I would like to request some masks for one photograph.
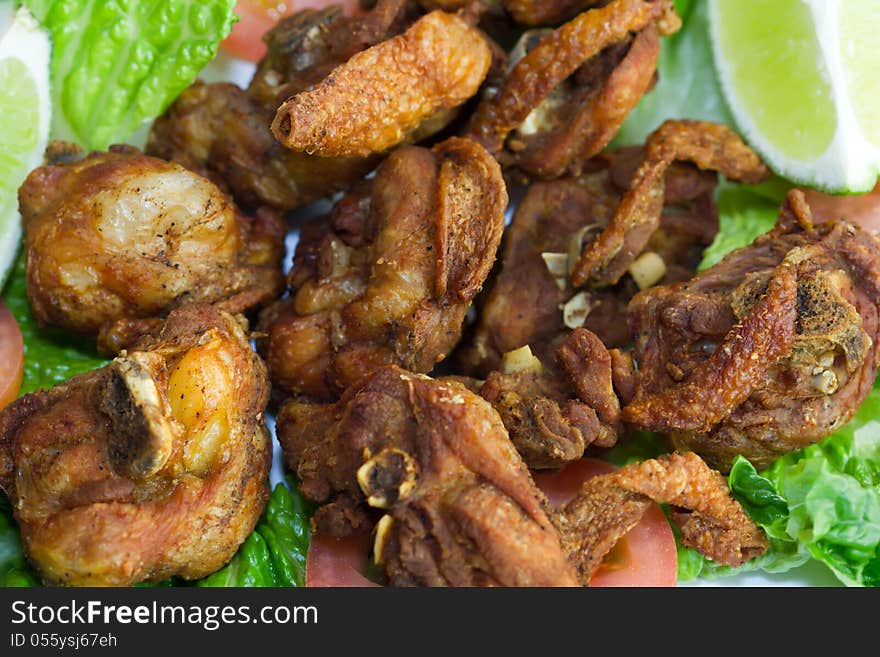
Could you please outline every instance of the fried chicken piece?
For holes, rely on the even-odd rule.
[[[314,517],[317,533],[370,528],[373,523],[364,521],[352,529],[351,518],[382,515],[375,526],[374,559],[385,569],[390,585],[461,586],[577,586],[577,580],[543,505],[545,501],[513,447],[497,414],[487,402],[456,382],[435,380],[391,366],[379,369],[345,391],[339,402],[325,406],[288,400],[277,415],[277,432],[289,467],[297,473],[302,493],[309,499],[322,505]]]
[[[473,115],[466,133],[496,155],[505,167],[513,167],[530,178],[552,179],[567,175],[579,175],[585,162],[604,149],[634,106],[653,84],[659,52],[659,36],[676,32],[681,24],[670,0],[616,0],[607,6],[587,11],[552,32],[526,32],[511,59],[516,62],[502,86],[485,97]]]
[[[758,156],[728,126],[704,121],[668,120],[650,135],[646,141],[643,161],[630,182],[629,188],[610,221],[601,234],[584,249],[570,274],[573,286],[580,287],[589,283],[593,286],[613,285],[618,282],[658,228],[663,207],[667,168],[675,161],[691,161],[701,169],[719,171],[731,180],[754,184],[766,178],[769,172]]]
[[[469,140],[454,137],[429,150],[413,146],[398,148],[383,162],[374,178],[358,186],[335,206],[329,220],[304,226],[289,279],[292,296],[264,311],[260,326],[267,336],[259,345],[266,357],[273,382],[282,390],[329,401],[374,368],[393,363],[417,372],[428,372],[457,344],[467,309],[493,265],[504,224],[507,193],[498,163],[481,147]]]
[[[613,389],[611,356],[598,338],[584,328],[573,330],[557,349],[553,360],[544,365],[526,346],[504,355],[501,370],[490,373],[479,393],[494,406],[507,430],[511,440],[529,467],[533,469],[558,468],[583,456],[585,448],[593,444],[599,447],[610,447],[614,445],[621,430],[619,401]]]
[[[293,150],[326,157],[363,157],[384,152],[405,141],[418,141],[428,122],[430,134],[437,131],[436,123],[445,126],[463,103],[475,95],[489,71],[492,58],[491,50],[482,34],[459,16],[436,10],[419,19],[406,32],[359,53],[334,70],[318,85],[289,99],[279,108],[272,125],[273,133],[280,143]]]
[[[213,303],[234,314],[276,298],[283,289],[284,224],[279,214],[264,209],[248,217],[210,181],[178,165],[147,156],[132,147],[116,147],[84,157],[77,147],[56,142],[49,149],[50,164],[33,170],[18,191],[25,236],[28,295],[37,321],[88,335],[96,334],[119,320],[164,316],[169,310],[194,302]],[[101,345],[112,353],[123,345],[107,338]]]
[[[501,267],[481,305],[479,318],[465,346],[455,355],[458,365],[465,371],[482,377],[499,368],[502,354],[528,344],[541,360],[553,359],[552,351],[570,329],[582,326],[596,334],[608,348],[619,348],[631,341],[625,317],[628,302],[641,286],[685,280],[693,275],[705,249],[717,233],[718,219],[713,197],[717,176],[712,172],[699,170],[691,164],[675,163],[665,173],[665,203],[659,226],[643,250],[645,258],[632,268],[638,279],[629,274],[613,287],[576,291],[567,279],[570,267],[579,256],[582,244],[596,238],[608,224],[643,155],[643,148],[633,147],[605,153],[591,162],[592,170],[581,177],[531,185],[520,202],[504,237]]]
[[[241,204],[266,205],[282,210],[290,210],[345,190],[373,169],[379,162],[378,156],[323,158],[289,150],[277,142],[270,128],[279,106],[288,98],[312,88],[355,54],[402,33],[415,17],[408,0],[379,0],[374,9],[358,16],[344,16],[340,6],[333,5],[320,10],[304,10],[282,19],[265,37],[268,49],[246,91],[231,83],[204,84],[198,81],[182,93],[166,112],[155,121],[148,138],[146,152],[179,163],[210,178],[231,192]]]
[[[738,453],[748,457],[760,470],[781,455],[813,444],[847,423],[874,383],[880,357],[877,344],[880,337],[880,243],[864,230],[843,220],[814,225],[802,191],[790,192],[775,228],[688,282],[656,287],[634,297],[629,312],[639,374],[635,399],[623,409],[623,420],[639,427],[668,434],[676,446],[695,451],[720,470],[727,471]]]
[[[570,19],[583,10],[588,9],[604,4],[605,0],[502,0],[503,5],[506,10],[514,19],[519,24],[532,27],[546,25],[552,25]]]
[[[26,553],[47,584],[128,586],[143,581],[160,581],[173,576],[195,579],[215,571],[229,560],[254,527],[267,499],[272,443],[262,415],[268,400],[269,383],[265,367],[251,348],[240,320],[211,306],[191,305],[171,312],[161,331],[137,344],[103,368],[78,376],[59,386],[22,397],[0,412],[0,487],[11,499]]]
[[[724,476],[710,468],[693,452],[682,454],[673,453],[626,466],[613,473],[595,476],[584,483],[579,494],[557,510],[552,516],[562,538],[564,547],[582,582],[586,583],[620,538],[639,521],[652,501],[672,505],[671,517],[681,531],[681,542],[718,563],[735,567],[763,553],[769,547],[766,538],[737,502],[731,497]]]

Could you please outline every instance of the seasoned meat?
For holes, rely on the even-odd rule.
[[[599,447],[610,447],[614,445],[621,430],[619,401],[613,389],[611,357],[599,338],[585,329],[574,329],[557,349],[554,358],[545,365],[525,346],[502,357],[502,370],[490,373],[479,393],[491,403],[499,414],[512,441],[530,469],[557,468],[582,457],[586,447],[594,444]]]
[[[777,226],[745,248],[736,251],[689,282],[656,287],[634,297],[629,312],[639,374],[635,399],[623,411],[624,420],[636,426],[668,434],[676,446],[696,451],[717,468],[727,470],[737,453],[746,456],[760,469],[778,456],[818,441],[849,421],[873,385],[878,365],[878,305],[880,301],[880,246],[875,238],[857,226],[842,220],[813,225],[809,208],[801,191],[792,191],[783,206]]]
[[[103,368],[78,376],[59,386],[24,396],[0,412],[0,487],[11,500],[28,559],[37,568],[46,583],[72,585],[127,585],[177,576],[192,580],[214,572],[229,560],[254,527],[267,499],[272,443],[262,415],[268,399],[269,383],[265,367],[250,347],[244,328],[233,316],[209,306],[193,304],[171,313],[157,335],[143,340]]]
[[[335,206],[329,221],[322,220],[303,229],[290,276],[291,296],[265,311],[260,324],[267,337],[259,345],[267,359],[273,382],[282,390],[328,400],[372,370],[391,362],[417,372],[428,372],[457,344],[467,309],[493,266],[504,223],[507,194],[498,163],[481,147],[468,139],[452,138],[429,150],[418,147],[403,147],[393,152],[382,164],[374,178],[357,187]]]
[[[492,58],[491,49],[481,33],[458,16],[436,10],[419,19],[406,32],[359,53],[335,69],[314,88],[297,94],[280,106],[272,125],[272,131],[280,143],[293,150],[328,157],[363,157],[384,152],[405,141],[416,141],[426,131],[433,133],[448,123],[462,104],[476,94],[489,70]]]
[[[339,402],[325,406],[292,400],[284,404],[277,417],[277,431],[289,467],[298,475],[301,490],[307,498],[322,505],[315,514],[316,532],[342,532],[372,527],[363,517],[384,514],[375,525],[374,559],[385,569],[390,585],[463,586],[574,586],[578,583],[544,507],[545,501],[508,438],[501,421],[488,403],[456,382],[434,380],[391,366],[379,369],[346,390]]]
[[[606,0],[502,0],[504,8],[508,11],[517,23],[531,27],[556,24],[570,19],[583,10],[605,4]]]
[[[581,173],[584,163],[605,148],[636,103],[653,84],[659,52],[659,36],[676,32],[681,23],[669,0],[616,0],[605,7],[589,10],[554,31],[526,32],[511,58],[515,65],[499,89],[491,88],[476,110],[468,128],[468,134],[500,159],[504,167],[514,167],[528,177],[551,179]]]
[[[676,163],[665,172],[665,203],[659,226],[644,249],[645,258],[632,268],[639,281],[629,273],[615,286],[579,291],[570,286],[568,273],[580,254],[581,245],[595,239],[609,223],[643,156],[643,148],[627,148],[604,154],[591,162],[592,170],[581,177],[531,185],[519,204],[504,237],[501,269],[482,303],[477,324],[455,359],[464,371],[483,376],[500,367],[501,354],[528,345],[542,359],[552,358],[552,350],[570,328],[585,327],[595,334],[610,348],[622,347],[630,341],[626,320],[627,303],[641,286],[689,279],[702,258],[703,249],[712,242],[719,226],[713,195],[717,178],[712,171],[700,171],[690,164]]]
[[[579,287],[589,284],[595,287],[616,284],[644,248],[660,224],[666,186],[665,170],[675,161],[691,161],[701,169],[719,171],[731,180],[754,184],[764,179],[769,172],[758,156],[726,125],[701,121],[670,121],[665,122],[647,138],[642,162],[632,178],[627,191],[609,222],[600,235],[583,250],[571,273],[573,286]]]
[[[552,517],[563,539],[563,544],[582,582],[589,582],[593,573],[620,538],[638,522],[652,501],[669,504],[672,519],[680,529],[682,543],[697,550],[717,563],[732,566],[738,566],[764,552],[768,546],[766,538],[737,502],[731,497],[724,476],[709,468],[695,453],[674,453],[626,466],[613,473],[596,476],[586,481],[576,497],[555,511]]]
[[[132,147],[113,147],[109,152],[93,153],[86,157],[74,146],[56,143],[49,150],[50,161],[63,161],[34,169],[18,192],[24,227],[28,295],[37,321],[85,334],[94,334],[120,320],[165,316],[169,310],[194,302],[215,303],[228,312],[239,312],[273,300],[283,290],[283,220],[273,211],[261,210],[253,216],[244,215],[212,182],[177,165],[147,156]],[[107,350],[114,351],[121,346],[110,339],[101,342]]]
[[[414,18],[410,3],[405,0],[379,0],[374,9],[358,16],[344,16],[340,6],[331,6],[321,10],[303,10],[281,20],[266,36],[267,51],[246,91],[230,83],[204,84],[197,82],[182,93],[163,115],[155,121],[148,138],[147,152],[179,163],[210,178],[230,191],[240,203],[269,206],[283,210],[289,210],[347,189],[377,165],[379,157],[319,157],[287,149],[277,142],[270,129],[278,108],[287,98],[313,88],[337,67],[359,52],[403,32]]]

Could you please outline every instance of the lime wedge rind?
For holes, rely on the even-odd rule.
[[[798,22],[789,15],[783,17],[784,5],[797,6],[797,13],[808,20],[814,33],[804,38],[815,38],[816,51],[803,53],[800,62],[814,61],[817,72],[827,84],[827,98],[815,96],[820,83],[791,96],[787,102],[761,102],[764,97],[748,96],[748,90],[742,82],[743,69],[755,55],[756,45],[743,38],[731,43],[732,20],[750,21],[749,10],[755,21],[772,21],[773,17],[757,11],[756,6],[768,3],[759,0],[709,0],[710,37],[715,65],[722,91],[738,127],[746,139],[776,173],[796,183],[832,193],[863,193],[873,188],[880,174],[880,148],[867,139],[862,130],[848,85],[849,79],[864,77],[850,75],[846,47],[852,48],[851,36],[840,35],[840,6],[838,0],[803,0],[774,2],[772,7],[780,12],[774,27],[782,50],[797,38],[786,31],[791,25],[782,25],[782,19]],[[757,79],[748,80],[758,88],[766,80],[768,98],[779,90],[769,87],[789,70],[772,70],[772,62],[765,77],[763,71],[756,71]],[[786,148],[780,142],[802,139],[821,141],[817,155],[792,154],[800,148]],[[822,136],[823,106],[833,112],[833,132]],[[816,112],[815,120],[790,121],[790,114],[805,109]],[[768,130],[767,114],[774,114],[775,125],[785,126],[777,130]],[[877,109],[880,113],[880,95],[876,96]],[[880,70],[880,49],[876,65]],[[745,75],[755,72],[746,70]]]
[[[40,164],[48,141],[51,121],[51,108],[49,74],[51,47],[48,35],[24,7],[15,12],[9,25],[0,27],[0,76],[4,77],[0,97],[0,147],[3,163],[0,179],[0,291],[12,268],[21,240],[21,219],[18,212],[17,190],[29,172]]]

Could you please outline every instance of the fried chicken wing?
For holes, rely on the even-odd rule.
[[[543,497],[514,449],[497,414],[488,403],[456,382],[435,380],[390,366],[378,370],[347,390],[337,404],[323,405],[288,401],[277,416],[278,435],[289,467],[297,473],[305,496],[322,505],[315,514],[316,532],[368,531],[375,524],[374,559],[385,569],[390,585],[439,585],[576,586],[577,580],[543,505]]]
[[[240,312],[273,299],[283,290],[283,221],[275,212],[263,210],[250,217],[238,210],[230,198],[208,180],[177,165],[147,156],[131,147],[114,147],[109,151],[85,156],[75,147],[57,143],[50,147],[49,158],[64,163],[41,166],[30,174],[18,192],[24,227],[27,264],[27,291],[37,321],[85,334],[95,334],[119,320],[164,316],[170,310],[192,302],[215,303],[228,312]],[[103,346],[111,352],[121,346],[108,339]]]
[[[191,305],[172,312],[157,335],[144,339],[103,368],[84,374],[56,387],[24,396],[0,412],[0,486],[11,500],[29,561],[36,566],[46,583],[70,585],[126,585],[178,576],[191,580],[212,573],[228,561],[255,526],[267,498],[272,444],[262,415],[268,399],[269,383],[265,367],[250,347],[243,326],[232,316],[211,306]]]
[[[634,106],[653,84],[659,52],[659,37],[676,31],[681,24],[669,0],[616,0],[607,6],[586,11],[554,31],[526,32],[511,59],[516,63],[503,84],[484,98],[473,115],[466,133],[497,156],[505,167],[513,167],[527,176],[548,179],[580,174],[585,162],[604,149]]]
[[[556,351],[554,359],[545,365],[526,346],[502,356],[502,370],[490,373],[479,393],[495,407],[512,441],[528,466],[533,469],[557,468],[583,456],[585,448],[593,444],[599,447],[610,447],[614,445],[621,430],[619,401],[613,389],[611,356],[598,338],[584,328],[573,330]]]
[[[640,427],[668,434],[676,446],[696,451],[716,468],[726,471],[737,454],[745,455],[760,469],[778,456],[818,441],[849,421],[874,383],[880,358],[878,354],[880,287],[880,245],[875,238],[857,226],[841,220],[814,225],[802,191],[792,191],[785,202],[776,228],[685,283],[656,287],[634,297],[629,312],[638,370],[636,398],[623,409],[623,420]]]
[[[604,4],[605,0],[502,0],[503,7],[514,19],[519,24],[531,27],[556,24],[570,19],[579,12]]]
[[[491,50],[482,34],[459,16],[436,10],[419,19],[405,32],[359,53],[334,70],[315,87],[290,98],[279,108],[272,125],[272,131],[280,143],[293,150],[321,156],[363,157],[384,152],[405,141],[416,141],[428,121],[430,133],[449,122],[459,106],[476,94],[489,70],[492,58]]]
[[[267,359],[273,381],[281,390],[329,400],[377,366],[394,363],[417,372],[428,372],[457,344],[467,309],[491,269],[503,229],[507,195],[499,165],[484,149],[468,139],[452,138],[429,150],[418,147],[397,148],[382,164],[374,178],[357,187],[336,205],[328,221],[322,220],[304,228],[290,275],[291,297],[264,311],[260,328],[268,335],[259,346]]]
[[[582,581],[587,582],[617,541],[639,521],[652,501],[671,504],[671,516],[680,529],[682,543],[697,550],[717,563],[735,567],[763,553],[768,547],[767,539],[738,503],[730,495],[726,481],[720,473],[710,469],[695,453],[674,453],[626,466],[611,474],[595,476],[584,483],[579,494],[552,514],[563,540],[563,544]]]
[[[379,157],[318,157],[284,148],[274,137],[270,128],[279,106],[288,98],[313,88],[335,69],[356,54],[403,32],[415,17],[408,0],[380,0],[371,11],[355,16],[344,16],[340,6],[330,6],[321,10],[303,10],[283,19],[266,35],[267,51],[247,89],[228,83],[205,84],[197,82],[182,93],[166,112],[155,121],[148,138],[146,150],[150,154],[175,161],[210,178],[228,190],[243,204],[265,205],[282,210],[290,210],[347,189],[378,165]]]
[[[691,161],[701,169],[719,171],[731,180],[753,184],[765,179],[769,171],[757,155],[726,125],[701,121],[669,121],[665,122],[647,138],[643,161],[630,182],[629,188],[609,223],[598,237],[585,248],[570,274],[573,286],[580,287],[588,283],[594,286],[612,285],[618,282],[658,228],[664,204],[664,194],[666,185],[665,170],[675,161]]]
[[[580,291],[570,286],[569,271],[580,255],[581,245],[595,239],[607,227],[645,152],[637,147],[608,152],[590,162],[592,170],[580,177],[530,185],[504,235],[502,265],[481,305],[478,320],[463,348],[456,355],[456,362],[467,372],[481,376],[500,367],[501,354],[528,345],[541,360],[548,360],[569,329],[583,327],[594,333],[610,348],[620,348],[630,341],[626,320],[627,303],[641,287],[689,279],[694,273],[704,250],[713,240],[719,223],[713,197],[717,176],[685,163],[675,163],[665,174],[665,193],[660,225],[631,266],[631,271],[614,286]]]

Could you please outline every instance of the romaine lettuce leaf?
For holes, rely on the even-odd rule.
[[[18,526],[13,518],[11,508],[5,496],[0,492],[0,587],[16,587],[35,586],[39,585],[39,580],[24,558]]]
[[[51,71],[55,109],[53,116],[53,138],[79,142],[87,149],[106,149],[110,144],[124,141],[146,122],[158,116],[195,79],[202,68],[215,57],[220,41],[228,35],[235,18],[233,11],[235,0],[118,0],[112,2],[97,2],[93,0],[22,0],[30,11],[51,34],[53,45]]]

